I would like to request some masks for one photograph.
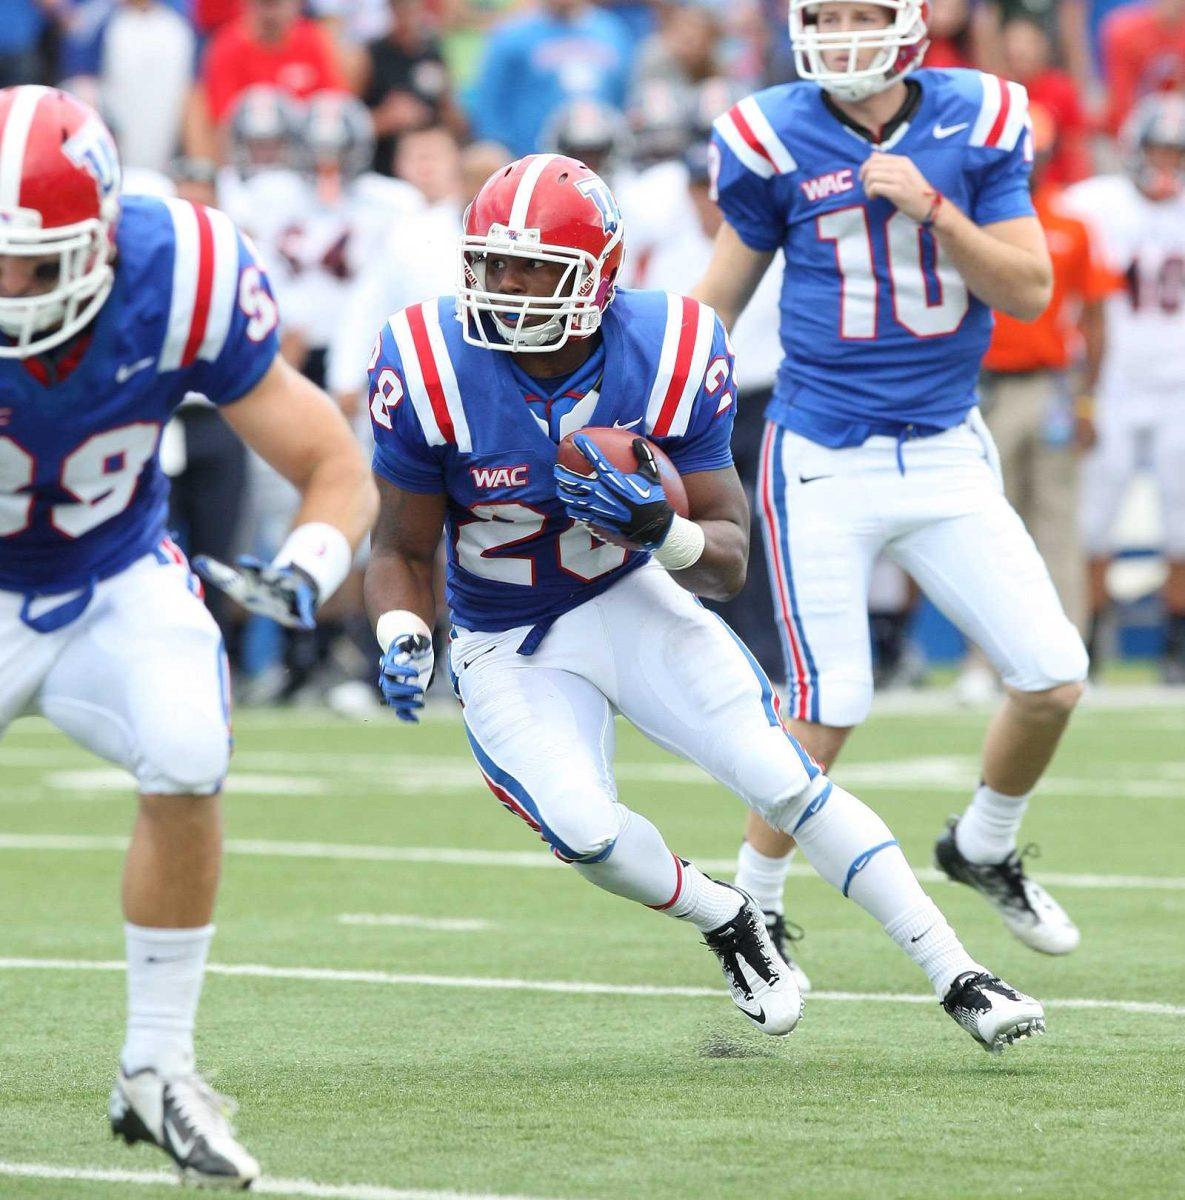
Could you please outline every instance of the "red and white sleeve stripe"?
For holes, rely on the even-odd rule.
[[[750,95],[716,120],[714,127],[729,148],[745,167],[762,178],[771,178],[775,175],[789,173],[798,168],[795,160],[773,129],[754,97]]]
[[[667,314],[658,368],[647,406],[644,429],[653,437],[683,436],[687,431],[696,398],[703,384],[712,346],[715,323],[714,310],[688,297],[667,293]]]
[[[438,302],[430,301],[405,308],[390,318],[389,325],[398,348],[408,393],[428,444],[433,445],[455,444],[461,452],[472,452],[472,442],[458,383],[441,326]]]
[[[970,135],[969,144],[1010,151],[1015,148],[1028,120],[1028,101],[1027,92],[1023,85],[980,71],[983,94],[980,110]]]
[[[161,372],[187,367],[197,360],[214,361],[223,350],[229,331],[239,286],[239,247],[235,225],[224,213],[184,201],[170,198],[165,200],[174,230],[174,262],[168,323],[159,363]]]

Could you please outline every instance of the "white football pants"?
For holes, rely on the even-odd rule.
[[[181,552],[166,540],[156,551],[95,586],[94,593],[82,614],[59,629],[39,633],[22,619],[25,596],[0,590],[0,733],[19,715],[38,712],[81,745],[134,774],[141,794],[211,794],[219,790],[227,770],[230,751],[228,670],[219,630],[196,593],[196,583]],[[42,599],[27,615],[36,620],[54,606]]]
[[[969,421],[935,436],[902,441],[877,435],[858,447],[831,449],[770,423],[763,442],[756,500],[762,520],[775,609],[787,663],[789,717],[841,727],[858,725],[868,714],[873,696],[867,601],[872,567],[881,552],[911,574],[934,604],[985,652],[1007,685],[1022,691],[1040,691],[1086,677],[1087,656],[1079,634],[1064,613],[1044,563],[1023,524],[1002,493],[994,445],[976,412]]]
[[[627,812],[618,803],[613,770],[615,712],[623,715],[652,741],[696,763],[777,826],[821,772],[783,728],[770,682],[733,632],[655,564],[648,564],[557,620],[531,656],[517,653],[531,626],[498,633],[455,631],[448,657],[473,752],[490,789],[503,804],[537,830],[561,860],[588,863],[603,861],[610,853]]]
[[[1150,397],[1133,396],[1108,398],[1100,404],[1097,422],[1098,442],[1083,462],[1080,509],[1083,540],[1091,557],[1104,557],[1113,552],[1112,528],[1125,494],[1143,460],[1147,462],[1155,477],[1162,524],[1162,546],[1166,557],[1175,560],[1185,559],[1185,397],[1158,396]]]

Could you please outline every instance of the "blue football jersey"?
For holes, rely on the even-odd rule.
[[[374,472],[399,487],[417,493],[446,493],[447,595],[453,622],[468,630],[497,631],[532,624],[541,626],[602,591],[650,557],[599,541],[568,518],[557,498],[553,473],[559,440],[569,433],[592,425],[634,429],[664,449],[682,474],[726,468],[732,463],[730,441],[736,403],[732,354],[723,328],[712,310],[688,298],[661,292],[621,290],[603,315],[602,346],[585,367],[558,383],[550,396],[535,395],[555,382],[526,376],[508,354],[466,344],[451,295],[397,311],[380,333],[370,368],[370,407],[375,436]]]
[[[834,446],[858,444],[870,435],[914,425],[934,430],[958,424],[975,403],[977,374],[993,328],[990,309],[972,295],[931,234],[883,198],[868,201],[859,178],[860,166],[877,150],[909,157],[927,180],[980,226],[1034,214],[1028,185],[1032,155],[1025,88],[975,70],[921,70],[909,77],[921,91],[912,113],[876,148],[836,115],[815,83],[779,85],[746,98],[716,121],[713,137],[718,204],[745,244],[758,251],[784,250],[780,335],[784,354],[768,418],[818,442]]]
[[[262,378],[277,352],[277,314],[268,283],[251,250],[226,214],[178,200],[125,196],[117,230],[114,287],[88,331],[56,358],[44,356],[27,361],[0,358],[0,588],[32,594],[75,591],[120,571],[159,544],[165,532],[168,486],[158,455],[162,427],[187,394],[198,393],[221,405],[243,397]],[[64,371],[63,358],[77,360]]]

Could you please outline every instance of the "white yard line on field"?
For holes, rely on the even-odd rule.
[[[321,795],[331,790],[405,794],[482,791],[480,776],[471,759],[465,756],[409,755],[403,753],[240,750],[233,759],[228,787],[242,794]],[[841,763],[835,773],[836,781],[856,791],[884,790],[927,793],[965,792],[978,773],[978,760],[972,756],[941,755]],[[1108,798],[1185,798],[1185,791],[1178,763],[1113,763],[1114,777],[1048,776],[1041,784],[1042,795],[1093,796]],[[65,790],[132,791],[132,777],[115,768],[61,769],[63,750],[53,747],[0,746],[0,765],[51,770],[45,785]],[[623,784],[654,783],[715,787],[715,781],[693,763],[673,761],[645,763],[624,761],[614,764],[616,779]],[[302,774],[322,775],[329,778],[302,778]]]
[[[229,839],[224,845],[225,853],[249,857],[315,859],[330,861],[360,861],[453,866],[559,870],[563,865],[541,848],[525,851],[479,850],[444,847],[410,847],[245,839]],[[127,848],[127,837],[110,835],[0,834],[0,850],[57,852],[122,851]],[[1041,881],[1051,886],[1092,890],[1185,890],[1185,877],[1042,872]],[[736,858],[696,858],[696,864],[703,870],[730,874],[735,870]],[[933,868],[914,866],[915,873],[922,882],[946,882],[946,876]],[[816,873],[808,866],[792,866],[791,877],[818,880]]]
[[[299,795],[306,796],[327,794],[331,789],[326,780],[303,775],[281,775],[232,772],[225,785],[227,791],[242,794],[269,795]],[[81,792],[108,791],[126,794],[134,790],[134,781],[131,775],[118,768],[96,768],[88,769],[50,772],[43,779],[44,785],[55,790]]]
[[[252,857],[273,857],[503,868],[558,869],[563,865],[543,851],[488,851],[451,848],[372,846],[311,842],[290,842],[255,839],[231,839],[225,843],[226,853]],[[1041,876],[1050,885],[1091,890],[1185,890],[1185,878],[1050,872]],[[126,850],[127,839],[120,836],[53,835],[0,835],[0,849],[60,851]],[[714,872],[732,872],[736,859],[696,859],[700,868]],[[914,871],[923,882],[946,882],[946,877],[934,868],[917,867]],[[815,872],[805,865],[790,868],[793,877],[817,879]]]
[[[411,928],[447,932],[478,932],[493,928],[493,923],[484,919],[436,917],[385,913],[345,913],[336,917],[339,924],[355,926]]]
[[[597,995],[650,998],[690,998],[727,999],[727,993],[719,988],[615,984],[585,981],[568,981],[394,973],[385,971],[300,967],[278,967],[262,964],[210,964],[205,969],[211,975],[322,983],[353,983],[379,985],[532,992],[572,995]],[[1090,998],[1045,998],[1043,1002],[1055,1008],[1101,1009],[1151,1015],[1185,1017],[1185,1006],[1157,1002]],[[120,960],[85,960],[0,957],[0,971],[66,971],[123,972],[126,966]],[[878,992],[811,991],[810,1000],[865,1003],[937,1004],[933,994],[905,994]]]
[[[266,1176],[253,1185],[250,1194],[323,1200],[538,1200],[534,1198],[504,1194],[461,1192],[449,1190],[409,1189],[363,1184],[324,1184],[302,1179],[271,1178]],[[0,1176],[80,1182],[113,1183],[146,1186],[177,1186],[178,1179],[175,1174],[160,1172],[143,1172],[63,1167],[47,1164],[0,1161]]]

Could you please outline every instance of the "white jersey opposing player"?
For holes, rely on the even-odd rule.
[[[1106,572],[1112,550],[1110,535],[1122,498],[1137,469],[1146,462],[1153,469],[1160,501],[1164,552],[1170,572],[1165,586],[1166,632],[1165,681],[1185,685],[1185,97],[1165,94],[1146,97],[1130,116],[1122,136],[1128,172],[1088,179],[1065,192],[1066,204],[1093,227],[1108,264],[1127,285],[1107,300],[1108,340],[1096,398],[1098,442],[1083,466],[1081,501],[1083,536],[1090,559],[1092,659],[1098,652],[1097,628],[1108,607]]]

